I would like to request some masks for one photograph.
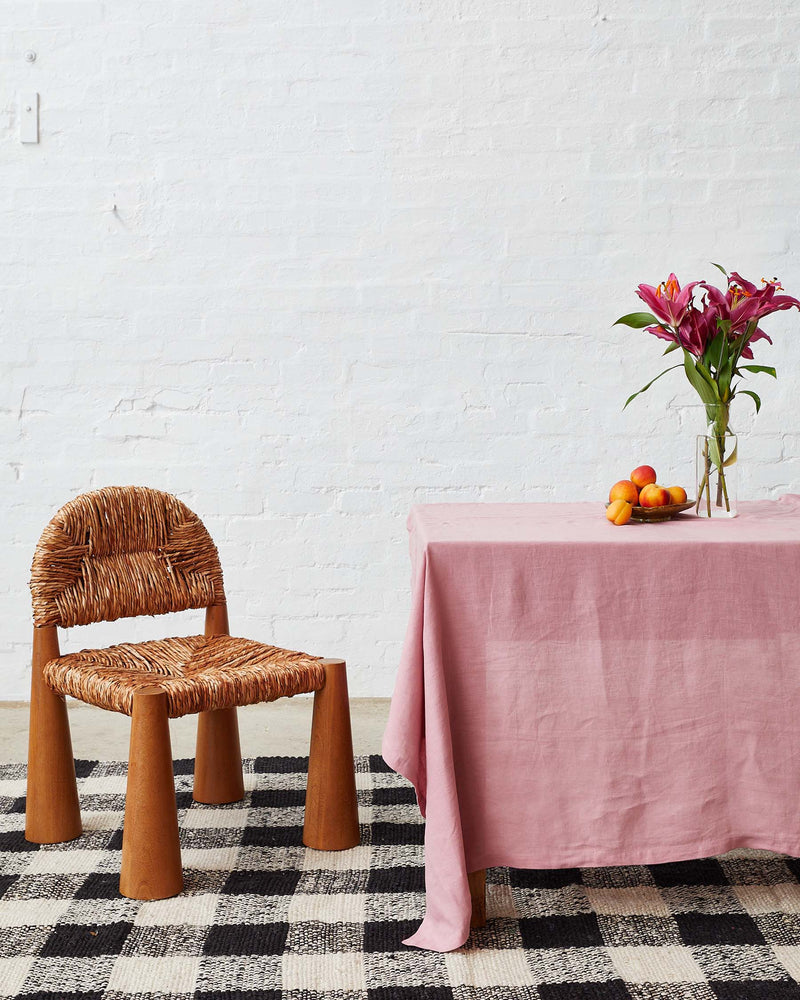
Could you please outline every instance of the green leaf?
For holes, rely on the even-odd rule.
[[[736,463],[738,443],[735,437],[727,434],[722,431],[716,431],[706,437],[709,456],[713,465],[719,470],[730,466]],[[726,456],[726,447],[733,448]]]
[[[720,394],[720,400],[725,403],[729,402],[731,397],[730,387],[733,374],[733,359],[729,357],[718,374],[718,383]]]
[[[723,468],[725,468],[735,464],[738,458],[738,442],[734,445],[733,450],[724,461]]]
[[[671,343],[664,351],[662,356],[665,356],[670,353],[679,348],[681,345],[676,342]]]
[[[714,388],[698,369],[702,363],[694,359],[693,355],[684,349],[684,367],[686,375],[690,383],[698,393],[705,404],[716,404],[719,400],[719,396],[714,383]]]
[[[639,329],[653,325],[659,325],[658,320],[652,314],[644,312],[635,312],[626,315],[617,320],[613,325],[625,325],[631,328]]]
[[[770,375],[774,378],[778,378],[774,367],[757,365],[741,365],[738,369],[756,373],[762,372]]]
[[[708,344],[702,358],[703,367],[704,371],[701,372],[707,380],[715,383],[718,388],[718,393],[721,400],[726,401],[728,397],[733,370],[733,361],[730,350],[730,344],[723,328],[718,327],[718,331]],[[710,371],[713,366],[714,372]]]
[[[626,401],[623,407],[623,411],[632,400],[649,389],[654,383],[656,381],[668,372],[676,369],[682,367],[681,365],[675,365],[663,371],[641,389],[630,396]]]
[[[723,343],[720,349],[720,359],[717,369],[716,379],[719,389],[720,397],[723,402],[727,402],[730,397],[730,386],[734,371],[734,360],[727,337],[723,337]]]
[[[713,266],[722,272],[726,277],[727,278],[729,278],[728,271],[727,273],[726,269],[719,264],[712,262],[711,261],[712,265]]]
[[[721,460],[719,442],[717,435],[712,435],[707,438],[708,442],[708,447],[711,460],[714,466],[719,469],[721,464]]]
[[[707,346],[703,356],[703,362],[709,368],[713,365],[718,372],[722,368],[729,355],[729,351],[728,340],[723,330],[718,331]]]
[[[712,398],[714,402],[721,402],[720,388],[718,383],[709,370],[700,359],[696,359],[694,364],[696,371],[702,378],[710,389],[713,395]]]
[[[761,404],[761,400],[759,396],[754,392],[750,390],[737,390],[741,393],[749,396],[754,399],[756,408],[756,413],[760,412]]]
[[[727,336],[729,335],[731,326],[731,320],[727,319],[717,318],[716,326],[718,331],[722,331]]]
[[[712,389],[714,392],[716,397],[719,398],[718,386],[709,370],[700,359],[697,359],[695,363],[695,367],[697,371],[702,376]]]
[[[744,333],[736,339],[736,345],[734,353],[734,362],[738,362],[752,335],[756,332],[757,326],[757,321],[753,320],[748,323]]]

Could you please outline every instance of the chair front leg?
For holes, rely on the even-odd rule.
[[[323,661],[325,672],[325,686],[315,693],[307,785],[303,841],[306,846],[320,850],[343,850],[357,846],[360,838],[345,660],[328,659]]]
[[[168,719],[166,693],[158,687],[149,687],[136,692],[133,697],[133,705],[123,837],[120,894],[130,898],[144,900],[158,899],[176,895],[182,891],[183,883],[178,823]]]
[[[42,670],[46,663],[60,655],[56,626],[34,628],[28,758],[25,838],[30,842],[44,844],[68,841],[79,837],[82,829],[68,714],[64,697],[51,690],[43,679]]]

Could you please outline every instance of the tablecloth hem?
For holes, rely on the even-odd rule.
[[[453,938],[453,943],[449,943],[447,936],[442,942],[441,937],[435,930],[431,931],[425,925],[424,919],[418,930],[410,937],[402,941],[404,945],[430,951],[442,952],[451,952],[459,949],[469,940],[469,928],[463,937],[459,936]]]
[[[644,858],[626,860],[623,865],[618,861],[599,863],[570,863],[559,865],[532,863],[528,857],[522,858],[516,857],[511,860],[504,854],[502,860],[493,855],[486,861],[481,860],[470,864],[470,870],[499,867],[511,867],[526,870],[536,869],[541,870],[570,868],[625,867],[644,865],[666,864],[722,855],[737,849],[750,849],[763,850],[792,857],[800,857],[800,839],[792,841],[779,841],[757,837],[733,837],[724,842],[706,842],[697,847],[668,850],[664,854],[648,855],[649,861]],[[416,932],[401,943],[405,945],[431,951],[446,952],[457,950],[469,941],[470,931],[462,938],[458,936],[451,938],[447,932],[441,933],[434,927],[427,927],[428,917],[425,917]],[[493,918],[490,910],[487,915],[488,921]]]
[[[763,850],[792,857],[800,857],[800,838],[785,840],[755,836],[746,835],[742,836],[728,836],[720,840],[709,840],[683,845],[674,845],[667,848],[642,852],[615,851],[614,855],[593,853],[570,856],[554,863],[551,854],[548,859],[527,853],[514,855],[505,852],[480,856],[469,856],[467,867],[471,871],[495,867],[509,867],[527,870],[553,870],[579,868],[626,867],[674,863],[721,855],[737,849],[750,849]]]

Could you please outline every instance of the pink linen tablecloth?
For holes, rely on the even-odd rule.
[[[409,517],[413,578],[412,610],[383,745],[384,760],[413,783],[426,821],[426,916],[407,944],[443,951],[460,947],[468,938],[471,907],[467,873],[491,866],[553,868],[670,862],[754,846],[800,856],[800,495],[742,504],[738,519],[710,521],[687,514],[666,523],[613,526],[604,517],[602,504],[448,504],[415,506]]]

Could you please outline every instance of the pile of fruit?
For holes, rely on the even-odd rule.
[[[609,504],[606,511],[607,519],[617,525],[626,524],[631,518],[634,506],[649,508],[665,507],[669,505],[685,503],[687,499],[686,491],[682,487],[676,486],[666,488],[658,485],[656,472],[652,467],[645,465],[633,470],[629,479],[617,482],[609,492]]]

